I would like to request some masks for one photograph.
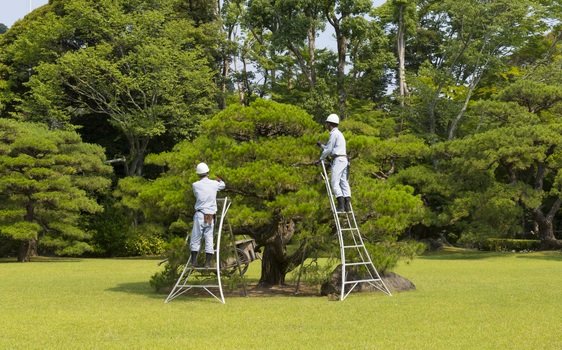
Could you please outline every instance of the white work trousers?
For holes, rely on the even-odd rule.
[[[335,158],[332,162],[331,180],[331,184],[333,192],[336,197],[351,197],[351,192],[348,180],[348,161],[347,157],[340,156]]]
[[[213,235],[214,227],[214,221],[209,224],[204,224],[204,213],[197,211],[194,216],[194,222],[191,236],[190,247],[191,251],[199,251],[200,249],[202,236],[204,238],[205,244],[205,253],[212,254],[214,253]]]

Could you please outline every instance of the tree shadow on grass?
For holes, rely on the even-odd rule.
[[[478,260],[498,257],[505,256],[513,253],[493,252],[487,252],[474,250],[446,248],[446,249],[436,252],[431,252],[426,254],[419,257],[420,259],[433,260]]]
[[[554,261],[562,261],[562,252],[556,251],[548,251],[527,253],[507,252],[493,252],[454,248],[445,248],[440,251],[427,253],[419,257],[420,259],[433,260],[478,260],[490,258],[503,257],[517,255],[516,258],[529,259],[549,260]]]
[[[156,293],[153,289],[148,282],[131,282],[127,283],[121,283],[114,287],[106,289],[108,291],[126,293],[130,294],[143,295],[149,298],[155,299],[159,299],[163,297],[163,294]]]
[[[125,293],[145,296],[150,299],[161,300],[163,304],[170,292],[163,292],[159,293],[155,292],[148,282],[131,282],[129,283],[121,283],[114,287],[106,289],[108,291]],[[172,301],[176,302],[191,302],[208,300],[215,302],[217,301],[210,295],[199,289],[194,289],[187,291]],[[215,294],[219,294],[218,289]]]
[[[83,260],[79,258],[57,257],[46,257],[40,256],[38,257],[32,257],[30,261],[28,262],[23,263],[25,264],[32,263],[43,263],[64,262],[80,262]],[[19,263],[21,264],[22,262],[17,261],[17,258],[0,258],[0,264],[13,263]]]
[[[545,252],[541,252],[538,256],[538,254],[528,255],[521,255],[516,258],[527,259],[545,260],[552,261],[562,261],[562,252],[558,251],[549,251]]]

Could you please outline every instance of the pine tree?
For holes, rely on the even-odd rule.
[[[84,143],[74,131],[52,131],[39,124],[27,123],[6,119],[0,119],[0,234],[21,242],[17,261],[29,261],[31,256],[36,253],[38,247],[59,255],[77,255],[92,249],[86,241],[89,236],[80,226],[82,215],[103,210],[92,195],[106,188],[111,184],[107,176],[111,173],[111,168],[103,163],[105,157],[100,146]]]

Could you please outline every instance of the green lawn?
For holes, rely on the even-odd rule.
[[[397,293],[391,297],[376,293],[351,294],[344,302],[330,301],[325,297],[229,297],[224,306],[210,297],[182,296],[168,304],[163,303],[165,296],[153,293],[148,283],[149,277],[159,269],[156,260],[112,259],[55,259],[22,264],[0,261],[0,349],[318,349],[562,349],[562,254],[557,252],[520,254],[449,252],[425,256],[398,267],[395,271],[411,280],[418,286],[416,291]],[[254,263],[251,273],[255,273],[260,263]]]

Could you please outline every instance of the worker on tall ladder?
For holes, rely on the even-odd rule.
[[[213,234],[214,224],[214,216],[217,210],[216,196],[217,192],[225,188],[225,184],[218,176],[216,181],[209,179],[209,168],[206,163],[199,163],[196,168],[196,174],[199,176],[200,180],[192,184],[193,191],[196,198],[194,220],[190,243],[191,255],[191,265],[196,267],[196,262],[201,243],[201,238],[204,237],[206,258],[205,267],[211,267],[211,262],[214,252]]]
[[[317,145],[323,149],[320,158],[320,162],[330,157],[332,160],[331,184],[337,203],[337,212],[351,211],[350,201],[351,197],[351,193],[350,186],[348,181],[349,163],[346,152],[346,141],[343,135],[338,128],[339,122],[339,117],[335,114],[330,114],[325,121],[325,125],[330,133],[328,143],[324,145],[318,140]]]

